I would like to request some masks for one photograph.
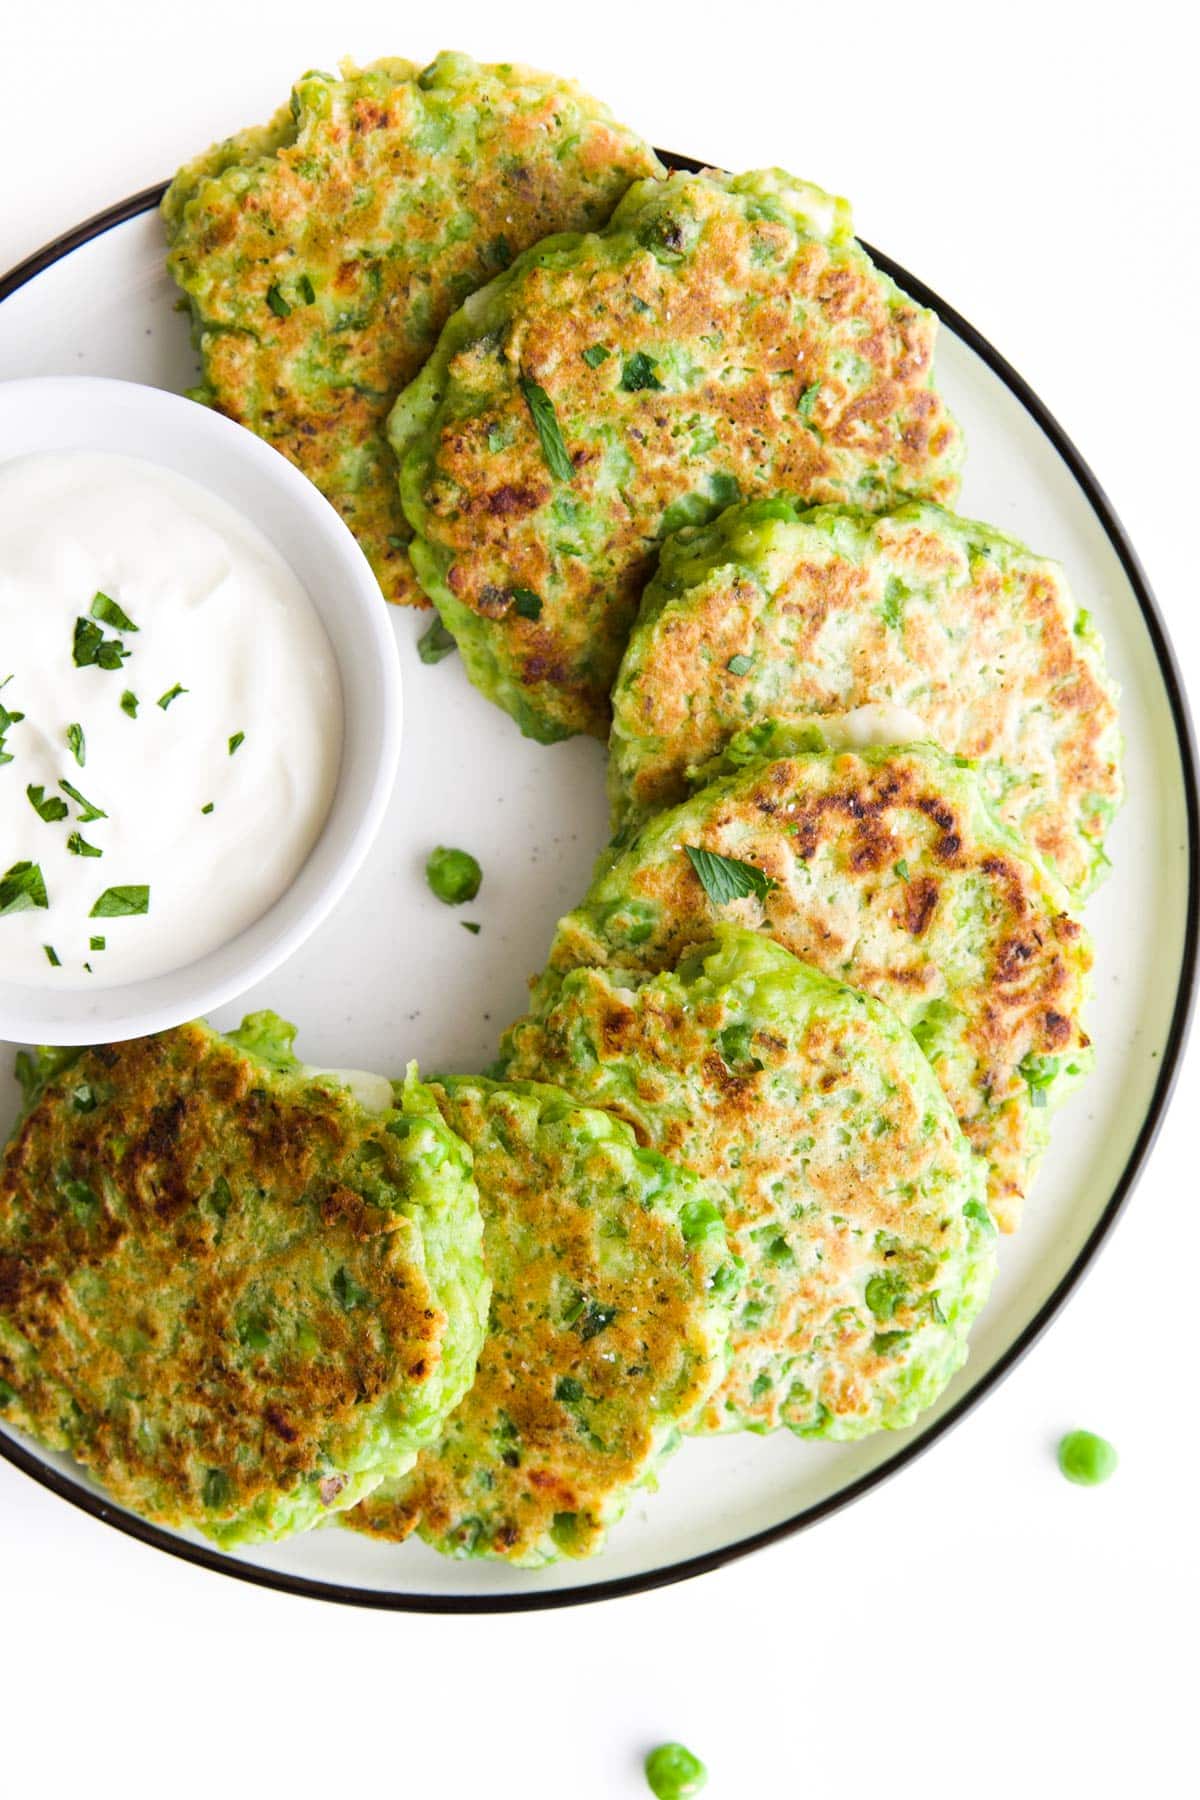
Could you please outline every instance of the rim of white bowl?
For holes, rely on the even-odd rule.
[[[399,653],[383,596],[364,554],[334,508],[286,458],[240,425],[184,397],[138,383],[93,376],[43,376],[0,382],[0,461],[55,450],[105,451],[134,456],[197,482],[253,521],[300,577],[330,642],[342,686],[343,726],[340,766],[328,812],[310,852],[286,889],[259,917],[234,937],[181,968],[104,989],[52,991],[0,980],[0,1035],[18,1042],[72,1045],[132,1038],[174,1026],[231,1001],[274,971],[320,926],[341,899],[378,833],[390,800],[399,763],[403,713]]]

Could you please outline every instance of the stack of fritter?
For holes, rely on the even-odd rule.
[[[365,1533],[530,1564],[591,1553],[683,1435],[745,1429],[838,1440],[911,1424],[959,1368],[996,1264],[997,1233],[1017,1226],[1057,1104],[1087,1071],[1088,940],[1070,910],[1098,880],[1121,789],[1115,696],[1095,630],[1054,563],[953,512],[963,442],[932,381],[936,320],[871,265],[842,202],[782,172],[666,174],[646,146],[568,82],[444,55],[423,72],[400,62],[302,80],[273,124],[220,145],[179,175],[164,202],[172,270],[190,298],[208,399],[282,448],[342,510],[392,600],[433,600],[476,685],[537,739],[609,734],[614,836],[491,1071],[363,1093],[294,1062],[288,1028],[260,1018],[225,1040],[201,1027],[26,1065],[30,1099],[0,1173],[0,1410],[83,1463],[127,1505],[232,1542],[301,1530],[330,1514]]]

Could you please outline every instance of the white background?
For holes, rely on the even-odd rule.
[[[682,1737],[709,1762],[712,1800],[830,1800],[847,1794],[1177,1796],[1195,1790],[1196,1548],[1197,1157],[1188,1142],[1200,1095],[1200,1060],[1193,1053],[1145,1179],[1106,1254],[1050,1334],[978,1412],[898,1479],[808,1535],[699,1582],[598,1608],[488,1620],[376,1616],[264,1593],[190,1568],[105,1530],[0,1463],[0,1792],[163,1798],[371,1792],[497,1800],[617,1800],[642,1794],[639,1755],[661,1737]],[[1183,8],[1001,4],[701,5],[460,3],[434,19],[393,4],[205,0],[202,6],[11,1],[0,8],[0,270],[113,199],[160,179],[210,139],[267,117],[305,67],[392,53],[421,59],[446,46],[572,73],[657,144],[737,168],[777,162],[852,197],[859,233],[909,266],[977,325],[1035,386],[1091,462],[1141,552],[1189,680],[1200,678],[1196,538],[1198,241],[1194,59],[1178,34]],[[1123,1462],[1110,1486],[1090,1493],[1062,1482],[1052,1457],[1058,1434],[1081,1422],[1115,1439]]]

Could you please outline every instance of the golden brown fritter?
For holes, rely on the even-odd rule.
[[[549,1086],[461,1077],[432,1085],[447,1122],[471,1146],[484,1214],[485,1260],[494,1285],[491,1317],[475,1383],[437,1442],[398,1483],[388,1483],[341,1521],[390,1540],[414,1530],[451,1556],[493,1556],[528,1566],[595,1553],[637,1487],[646,1484],[724,1373],[730,1306],[738,1286],[711,1186],[636,1145],[629,1127]]]
[[[986,1295],[994,1267],[995,1228],[984,1202],[985,1170],[970,1150],[919,1046],[887,1007],[805,966],[761,933],[719,924],[716,942],[664,975],[634,977],[625,969],[578,968],[566,976],[545,1016],[526,1021],[510,1035],[511,1074],[549,1080],[628,1121],[642,1142],[706,1177],[720,1192],[731,1246],[747,1271],[734,1317],[730,1370],[693,1430],[788,1427],[802,1436],[846,1440],[908,1425],[935,1400],[966,1355],[966,1333]]]
[[[724,916],[764,931],[806,963],[886,1002],[919,1039],[971,1144],[989,1166],[989,1203],[1001,1229],[1012,1229],[1048,1136],[1049,1110],[1090,1064],[1082,1018],[1092,954],[1083,930],[1067,913],[1065,889],[991,814],[973,771],[929,746],[903,749],[784,755],[715,782],[686,803],[657,816],[599,874],[583,903],[559,923],[547,969],[534,990],[535,1015],[550,1005],[565,972],[580,965],[660,971],[711,936],[714,920]],[[745,864],[770,887],[715,907],[687,851],[688,846]]]
[[[976,760],[986,794],[1000,816],[1048,859],[1075,896],[1085,894],[1104,865],[1103,837],[1122,795],[1116,697],[1090,617],[1075,605],[1060,567],[991,528],[918,502],[879,518],[837,507],[803,513],[778,498],[730,510],[709,527],[683,531],[666,543],[614,687],[610,778],[616,825],[686,796],[690,770],[701,770],[733,740],[742,761],[757,760],[769,750],[772,719],[851,712],[865,706],[907,709],[914,717],[913,734]]]
[[[573,83],[510,64],[484,66],[445,52],[426,68],[393,58],[334,76],[307,73],[273,121],[218,145],[178,173],[162,204],[171,248],[167,265],[189,299],[206,382],[197,394],[275,445],[314,481],[355,532],[389,600],[424,605],[407,553],[408,532],[396,493],[396,469],[382,429],[395,395],[417,373],[448,315],[472,291],[545,234],[602,225],[632,180],[661,172],[653,152]]]
[[[310,1077],[280,1048],[291,1029],[257,1014],[232,1042],[201,1024],[84,1052],[50,1079],[18,1125],[0,1168],[0,1407],[10,1422],[74,1457],[123,1504],[169,1525],[195,1524],[225,1544],[288,1534],[348,1505],[409,1464],[469,1384],[487,1313],[479,1217],[467,1155],[443,1124],[427,1092],[410,1082],[403,1110],[369,1114],[335,1081]]]
[[[881,509],[906,494],[950,501],[957,490],[962,443],[931,379],[936,321],[876,269],[853,237],[847,204],[776,170],[731,177],[710,172],[636,184],[600,234],[552,239],[531,251],[451,318],[424,372],[398,402],[390,422],[418,574],[457,641],[472,679],[531,735],[547,742],[580,730],[607,735],[609,690],[661,537],[681,524],[706,520],[734,500],[778,492]]]

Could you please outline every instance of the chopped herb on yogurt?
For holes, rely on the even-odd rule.
[[[84,839],[77,830],[68,835],[67,846],[68,853],[85,857],[100,858],[103,853],[101,849]]]
[[[7,733],[12,726],[22,721],[26,715],[20,711],[10,711],[0,701],[0,766],[13,761],[13,754],[7,750],[5,741]],[[0,689],[7,686],[12,679],[11,673],[0,685]]]
[[[149,912],[150,889],[148,885],[125,885],[107,888],[98,898],[90,910],[89,916],[95,918],[143,915]]]
[[[29,784],[26,788],[26,794],[33,809],[44,822],[52,823],[66,819],[69,810],[66,803],[57,796],[46,797],[43,784]]]
[[[88,800],[74,785],[64,778],[60,778],[59,785],[77,805],[80,809],[78,819],[81,824],[108,817],[107,813]]]
[[[77,722],[71,722],[66,728],[66,741],[74,759],[80,768],[84,767],[86,763],[86,743],[85,736],[82,726]]]
[[[93,618],[111,626],[116,630],[138,633],[139,628],[117,603],[110,596],[98,591],[94,597],[89,611]]]
[[[73,641],[73,659],[77,667],[97,666],[108,671],[118,670],[131,653],[118,637],[106,638],[100,626],[87,618],[78,617],[75,622]]]
[[[177,682],[158,699],[156,703],[159,708],[166,711],[175,699],[190,691]]]
[[[13,863],[0,878],[0,918],[34,908],[45,909],[49,904],[43,874],[39,864],[26,860]]]

